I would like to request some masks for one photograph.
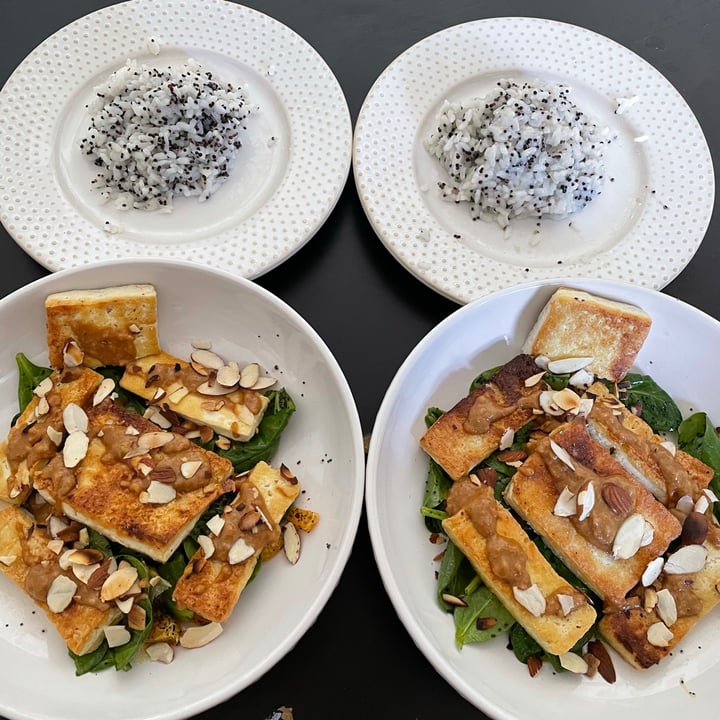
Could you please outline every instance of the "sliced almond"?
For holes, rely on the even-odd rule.
[[[11,566],[17,559],[17,555],[0,555],[0,563],[6,566]]]
[[[52,426],[48,425],[46,429],[46,433],[48,437],[53,443],[56,447],[60,445],[64,437],[62,432],[56,429]]]
[[[104,635],[110,648],[118,647],[124,645],[130,641],[131,635],[128,629],[123,625],[111,625],[103,628]]]
[[[291,523],[287,522],[284,526],[282,531],[283,535],[283,547],[285,555],[291,564],[296,564],[299,558],[301,546],[300,537],[296,527]]]
[[[240,380],[240,372],[238,368],[230,365],[226,365],[218,369],[216,380],[219,384],[228,387],[236,387]]]
[[[111,378],[105,378],[100,384],[93,397],[92,403],[94,407],[99,404],[113,393],[115,389],[115,381]]]
[[[524,383],[525,387],[533,387],[539,383],[545,375],[545,370],[537,373],[525,379]]]
[[[258,363],[250,363],[243,368],[240,374],[239,383],[241,387],[250,389],[259,380],[260,374],[260,369]]]
[[[653,584],[655,580],[659,577],[664,565],[664,558],[660,557],[657,557],[649,562],[642,575],[641,580],[643,586],[648,587]]]
[[[249,389],[257,391],[261,391],[269,388],[278,382],[275,378],[267,376],[260,376],[257,380]]]
[[[35,409],[35,416],[39,418],[45,415],[49,412],[50,406],[46,396],[42,396],[44,397],[40,397]]]
[[[85,432],[79,431],[74,431],[69,434],[65,442],[63,449],[63,460],[66,468],[74,468],[85,458],[89,445],[89,440]]]
[[[131,596],[121,598],[116,598],[115,603],[118,608],[122,613],[127,615],[135,604],[135,599]]]
[[[710,505],[709,499],[705,495],[701,495],[695,503],[693,508],[693,512],[703,514],[706,512]]]
[[[145,651],[151,661],[167,664],[171,663],[174,658],[174,648],[169,643],[163,642],[159,642],[157,643],[152,643],[145,648]]]
[[[584,368],[582,368],[571,375],[568,381],[570,386],[580,389],[586,389],[595,381],[595,375]]]
[[[207,368],[215,370],[220,370],[225,364],[223,359],[213,351],[206,349],[198,349],[191,353],[191,360]]]
[[[53,539],[47,542],[47,546],[52,552],[58,555],[63,551],[64,545],[63,540],[59,539]]]
[[[186,386],[181,386],[171,391],[167,396],[167,399],[170,403],[177,404],[181,402],[184,398],[190,394],[190,390]]]
[[[657,604],[657,591],[651,587],[647,587],[643,595],[643,606],[646,612],[650,612],[656,608]]]
[[[561,609],[563,615],[566,616],[572,612],[575,607],[575,598],[571,595],[567,595],[559,593],[556,597]]]
[[[174,439],[174,434],[170,432],[160,431],[153,431],[140,434],[137,440],[138,448],[145,450],[145,451],[162,447]]]
[[[554,393],[553,400],[554,404],[563,410],[569,412],[576,411],[580,408],[581,398],[575,391],[568,387]]]
[[[578,674],[585,674],[588,670],[588,663],[584,658],[572,652],[567,652],[558,656],[561,666],[568,671]]]
[[[674,552],[665,560],[664,571],[667,574],[685,574],[697,572],[704,567],[707,556],[707,549],[702,545],[685,545]]]
[[[457,607],[468,607],[467,602],[461,598],[455,595],[448,593],[442,593],[442,600],[448,604]]]
[[[82,548],[80,549],[71,549],[68,553],[67,558],[70,563],[75,564],[88,566],[102,562],[105,557],[101,551],[91,548]]]
[[[199,545],[203,552],[206,559],[209,559],[214,554],[215,550],[215,546],[212,540],[209,536],[200,534],[197,539]]]
[[[557,444],[554,440],[550,440],[550,446],[552,450],[558,459],[568,466],[571,470],[575,469],[574,463],[568,452],[564,448]]]
[[[53,381],[51,377],[46,377],[35,387],[33,392],[36,396],[40,398],[44,397],[47,393],[51,391],[53,387]]]
[[[533,615],[539,617],[544,614],[546,607],[546,600],[537,584],[533,584],[526,589],[521,589],[517,587],[513,587],[513,594],[518,603],[521,605]]]
[[[166,504],[174,500],[177,494],[175,488],[170,484],[154,480],[148,485],[147,490],[140,493],[139,498],[140,502],[144,504]]]
[[[671,630],[662,622],[656,622],[649,627],[647,631],[647,639],[650,644],[656,647],[667,647],[674,636]]]
[[[212,350],[212,341],[208,338],[196,338],[191,341],[192,348],[199,350]]]
[[[223,528],[226,521],[219,515],[215,515],[206,522],[208,528],[214,535],[219,536]]]
[[[677,620],[677,607],[675,599],[671,592],[666,588],[657,591],[657,604],[655,609],[658,615],[667,627],[672,627]]]
[[[550,360],[547,365],[547,370],[554,374],[564,374],[573,373],[585,368],[593,361],[593,357],[577,357],[573,358],[562,358],[554,360]]]
[[[202,647],[218,637],[222,633],[223,629],[221,624],[216,622],[211,622],[204,625],[188,627],[180,636],[179,642],[182,647],[189,648],[195,648]]]
[[[77,584],[65,575],[57,575],[49,586],[46,601],[49,610],[54,613],[59,613],[65,610],[69,606],[72,601],[77,588]]]
[[[577,502],[576,495],[565,486],[560,494],[556,502],[553,510],[553,514],[560,517],[570,517],[576,514],[577,510]]]
[[[211,383],[207,381],[200,384],[196,389],[199,394],[209,396],[218,396],[227,395],[235,391],[235,387],[226,387],[217,382]]]
[[[117,570],[111,573],[102,585],[100,594],[103,601],[109,601],[124,596],[133,586],[138,578],[137,570],[134,566],[128,563],[121,563]]]
[[[228,560],[229,564],[234,565],[244,561],[255,555],[255,551],[252,546],[247,543],[243,538],[238,538],[229,549],[228,554]]]
[[[186,461],[181,464],[180,468],[182,476],[186,479],[189,479],[193,477],[202,465],[202,461],[198,460],[192,461]]]
[[[577,499],[577,504],[580,511],[578,518],[579,521],[583,521],[588,517],[594,506],[595,502],[595,495],[594,484],[591,482],[587,482],[584,488],[578,492]]]
[[[694,503],[693,498],[688,495],[684,495],[679,498],[676,504],[676,509],[682,513],[686,514],[692,511],[694,507]]]
[[[63,360],[64,366],[68,368],[80,366],[84,360],[84,353],[75,340],[69,338],[66,342],[63,348]]]
[[[618,530],[614,539],[612,552],[614,559],[628,559],[634,556],[641,546],[645,531],[645,527],[646,523],[644,517],[638,513],[634,513],[626,518]]]
[[[545,390],[540,393],[538,397],[538,401],[542,410],[548,415],[555,416],[563,415],[564,411],[554,402],[555,390]]]
[[[514,441],[515,431],[512,427],[507,427],[504,432],[502,436],[501,436],[498,449],[502,451],[507,449],[511,447]]]
[[[64,426],[68,433],[79,432],[86,433],[88,428],[88,417],[84,410],[76,403],[70,402],[65,407],[62,414]]]

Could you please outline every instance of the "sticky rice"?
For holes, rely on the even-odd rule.
[[[613,138],[609,128],[599,126],[570,100],[568,87],[540,82],[519,82],[502,79],[487,95],[460,102],[445,102],[425,143],[426,149],[440,162],[449,179],[438,182],[443,199],[458,203],[468,203],[472,218],[493,221],[505,229],[514,217],[565,217],[582,209],[601,193],[605,179],[604,151]]]

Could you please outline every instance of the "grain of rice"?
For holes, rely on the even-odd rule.
[[[242,143],[242,136],[250,110],[244,91],[214,79],[213,74],[195,60],[190,59],[178,69],[169,66],[163,69],[139,64],[132,60],[111,75],[105,83],[95,88],[96,99],[87,106],[91,119],[86,135],[80,142],[80,149],[99,170],[92,184],[104,200],[112,201],[119,209],[171,210],[176,196],[197,196],[199,201],[206,201],[228,177]]]
[[[438,183],[443,198],[456,203],[469,202],[472,219],[493,220],[505,229],[513,217],[565,217],[583,208],[602,192],[604,181],[604,149],[614,139],[608,128],[599,126],[571,101],[568,87],[535,81],[529,82],[501,80],[488,95],[460,103],[445,101],[433,129],[425,140],[425,147],[442,165],[450,180]]]

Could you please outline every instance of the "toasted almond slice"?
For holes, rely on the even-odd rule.
[[[255,417],[251,410],[246,406],[246,405],[242,404],[235,407],[235,413],[238,418],[243,424],[251,426],[255,423]]]
[[[180,386],[172,391],[167,396],[167,400],[172,403],[176,404],[181,402],[190,392],[188,388],[184,386]]]
[[[188,627],[180,636],[179,641],[181,646],[187,648],[195,648],[202,647],[218,637],[223,631],[222,624],[215,622],[211,622],[204,625]]]
[[[571,672],[578,674],[585,674],[588,670],[588,663],[584,658],[572,652],[567,652],[559,655],[559,660],[562,667]]]
[[[212,540],[209,536],[200,534],[197,539],[199,545],[203,552],[206,559],[209,559],[214,554],[215,550],[215,546]]]
[[[174,488],[171,484],[161,482],[154,480],[150,482],[147,491],[140,492],[139,501],[144,504],[166,504],[174,500],[177,494]]]
[[[618,530],[614,539],[612,552],[614,559],[628,559],[634,556],[641,546],[645,530],[645,520],[643,516],[638,513],[634,513],[626,518]]]
[[[128,563],[121,563],[117,569],[109,575],[102,586],[100,595],[102,600],[107,602],[123,596],[129,591],[137,580],[138,576],[136,568],[132,565]]]
[[[0,563],[1,563],[6,566],[10,566],[11,565],[16,561],[17,557],[16,555],[1,555],[0,558]]]
[[[145,648],[145,651],[151,661],[167,664],[171,663],[174,658],[174,649],[169,643],[163,642],[159,642],[157,643],[152,643]]]
[[[674,636],[672,632],[663,622],[656,622],[649,627],[647,631],[647,639],[650,644],[657,647],[667,647]]]
[[[586,389],[595,381],[595,376],[590,372],[583,368],[572,374],[568,381],[570,386],[581,389]]]
[[[173,440],[175,436],[172,432],[158,431],[151,431],[140,434],[137,440],[138,448],[144,449],[145,451],[161,447]]]
[[[63,348],[63,360],[64,366],[68,368],[80,366],[84,360],[84,353],[76,341],[72,339],[68,339]]]
[[[58,555],[63,551],[64,545],[64,541],[58,538],[48,541],[47,546],[52,552]]]
[[[461,598],[455,595],[448,593],[442,593],[442,600],[450,605],[457,607],[468,607],[468,603]]]
[[[577,500],[575,494],[566,487],[564,487],[556,502],[553,510],[553,514],[560,517],[570,517],[576,514],[577,510]]]
[[[254,555],[255,551],[252,546],[247,543],[244,539],[240,537],[233,543],[228,552],[228,562],[232,565],[245,561]]]
[[[45,377],[34,389],[34,394],[40,398],[44,397],[47,393],[51,391],[53,387],[53,381],[51,377]]]
[[[115,603],[118,608],[123,614],[127,615],[131,610],[135,604],[135,600],[133,596],[130,596],[122,598],[116,598]]]
[[[49,412],[50,406],[46,396],[40,397],[35,409],[35,417],[41,417],[45,415]]]
[[[115,389],[115,381],[111,378],[105,378],[100,384],[93,397],[92,403],[95,407],[112,394]]]
[[[216,379],[219,384],[228,387],[236,387],[240,379],[240,372],[238,368],[230,365],[226,365],[218,369]]]
[[[85,458],[89,445],[89,440],[87,435],[82,431],[73,431],[68,435],[63,448],[63,460],[66,468],[74,468]]]
[[[575,470],[574,462],[569,454],[563,447],[558,444],[553,440],[550,440],[550,444],[551,448],[558,459],[567,465],[571,470]]]
[[[538,399],[541,409],[547,414],[553,416],[557,416],[561,415],[565,412],[558,406],[554,402],[555,390],[544,390],[539,395]]]
[[[123,625],[111,625],[103,628],[104,633],[109,647],[112,648],[121,646],[126,644],[131,640],[131,635],[127,628]]]
[[[64,426],[68,433],[79,432],[86,433],[88,428],[88,417],[84,410],[76,403],[70,402],[65,407],[62,414]]]
[[[60,445],[64,437],[62,432],[57,430],[52,426],[48,424],[46,431],[47,436],[56,447]]]
[[[283,547],[285,555],[291,564],[296,564],[299,560],[301,545],[299,533],[294,525],[288,522],[284,526],[282,531],[283,537]]]
[[[545,375],[545,370],[537,373],[525,379],[524,383],[525,387],[532,387],[539,383]]]
[[[515,433],[514,429],[511,427],[506,428],[501,437],[498,449],[501,450],[505,450],[511,447],[514,441]]]
[[[79,549],[71,549],[68,554],[67,559],[70,563],[80,565],[91,565],[102,562],[105,557],[101,551],[91,548],[81,548]]]
[[[47,605],[51,612],[55,613],[59,613],[66,609],[72,601],[77,588],[77,584],[65,575],[57,575],[52,582],[49,587],[46,599]]]
[[[553,396],[553,403],[565,411],[577,411],[580,406],[581,400],[579,396],[575,391],[568,387],[555,392]]]
[[[547,365],[547,370],[554,374],[565,374],[572,373],[585,368],[593,361],[593,357],[576,357],[574,358],[563,358],[549,361]]]
[[[241,387],[249,389],[259,380],[260,374],[260,369],[258,363],[250,363],[243,368],[240,374],[239,383]]]
[[[206,524],[208,528],[214,535],[218,536],[221,532],[224,526],[225,522],[224,518],[218,515],[215,515],[209,519]]]
[[[206,349],[197,349],[191,353],[191,360],[207,368],[215,370],[221,370],[219,369],[226,365],[223,359],[213,351]]]
[[[212,350],[212,341],[208,338],[195,338],[190,343],[194,349],[199,350]]]
[[[641,578],[642,585],[647,588],[658,578],[663,568],[664,562],[664,557],[657,557],[649,562]]]
[[[61,533],[69,527],[69,524],[62,518],[52,514],[48,520],[48,529],[52,538],[57,538],[60,533]]]
[[[657,592],[657,600],[656,611],[658,615],[667,627],[671,627],[678,619],[676,600],[668,588],[663,588]]]
[[[274,378],[269,376],[260,376],[256,382],[249,388],[256,391],[261,391],[269,388],[274,385],[278,381]]]
[[[192,461],[186,461],[181,464],[180,468],[182,476],[186,479],[192,478],[202,465],[202,461],[198,460]]]
[[[211,383],[207,381],[200,384],[196,389],[201,395],[212,396],[218,396],[227,395],[235,391],[235,387],[226,387],[217,382]]]
[[[665,561],[664,570],[665,574],[684,574],[697,572],[704,567],[707,556],[707,549],[702,545],[693,544],[681,547],[669,556]]]
[[[539,617],[544,614],[546,607],[546,600],[537,584],[533,584],[526,589],[521,589],[517,587],[513,587],[513,594],[518,603],[521,605],[533,615]]]
[[[685,514],[689,513],[693,510],[694,506],[694,502],[692,497],[688,495],[684,495],[679,498],[676,504],[676,509],[681,512]]]

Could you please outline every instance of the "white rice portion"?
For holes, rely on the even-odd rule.
[[[189,59],[181,68],[161,68],[138,64],[132,60],[111,75],[105,83],[95,88],[96,98],[88,107],[91,117],[89,128],[79,148],[99,169],[92,186],[105,198],[121,209],[171,210],[174,196],[198,196],[199,201],[206,201],[228,177],[242,143],[241,139],[250,110],[244,91],[216,81],[211,73],[195,60]]]
[[[532,216],[539,218],[547,216],[565,217],[582,209],[601,193],[605,181],[604,151],[613,138],[608,127],[600,127],[570,100],[568,86],[547,84],[540,81],[524,82],[501,80],[486,96],[459,103],[445,102],[425,143],[426,150],[439,160],[449,177],[449,182],[439,182],[442,197],[448,201],[469,203],[473,220],[495,221],[505,229],[512,218]]]

